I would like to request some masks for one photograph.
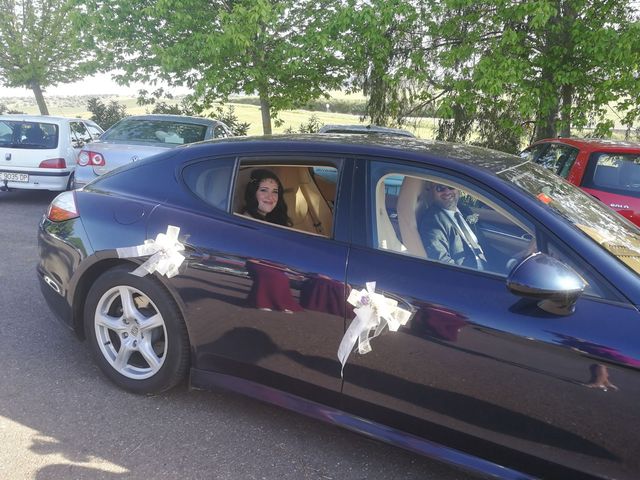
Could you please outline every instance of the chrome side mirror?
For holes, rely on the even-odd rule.
[[[547,312],[558,315],[568,315],[574,312],[576,301],[587,286],[587,282],[571,268],[560,261],[548,255],[538,252],[527,257],[514,267],[508,276],[506,286],[513,294],[538,300],[538,307]]]

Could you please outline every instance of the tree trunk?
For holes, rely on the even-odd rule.
[[[260,100],[260,106],[262,119],[263,131],[264,135],[268,135],[272,134],[272,129],[269,98],[267,94],[263,92],[259,92]]]
[[[541,112],[537,123],[538,125],[536,137],[536,141],[545,138],[553,138],[557,136],[556,123],[556,119],[558,110],[557,108],[552,110],[545,113]]]
[[[543,69],[540,81],[540,94],[538,112],[536,122],[536,131],[535,140],[539,140],[545,138],[552,138],[557,136],[557,118],[560,107],[560,102],[557,93],[554,89],[553,74],[549,69]]]
[[[572,85],[563,85],[561,88],[562,105],[561,114],[561,127],[560,136],[565,137],[570,137],[571,135],[572,104],[573,98],[573,91],[574,89]]]
[[[559,38],[558,45],[562,45],[564,49],[564,58],[562,58],[562,64],[571,65],[576,56],[574,53],[575,47],[573,37],[571,32],[574,25],[580,22],[577,15],[575,2],[567,1],[562,3],[562,13],[559,22],[561,27],[558,34]],[[560,96],[562,103],[560,113],[560,136],[568,138],[571,134],[572,112],[572,107],[575,88],[572,84],[562,84],[560,88]]]
[[[43,94],[40,84],[34,81],[35,82],[31,82],[31,88],[35,96],[38,107],[41,115],[49,115],[49,113]]]

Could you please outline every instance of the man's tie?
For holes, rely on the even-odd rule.
[[[481,247],[478,243],[469,232],[469,228],[463,218],[460,212],[456,210],[454,216],[459,227],[465,239],[473,251],[476,258],[478,264],[478,268],[482,269],[484,265],[482,262],[486,263],[487,260]]]

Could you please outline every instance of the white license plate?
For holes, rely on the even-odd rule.
[[[0,181],[4,181],[5,180],[9,181],[22,182],[29,182],[29,175],[27,174],[7,172],[0,172]]]

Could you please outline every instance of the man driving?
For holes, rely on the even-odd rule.
[[[418,220],[418,229],[428,257],[446,263],[450,263],[478,269],[484,269],[486,264],[486,257],[473,228],[465,219],[471,212],[462,213],[458,207],[458,201],[460,197],[460,190],[450,186],[431,182],[427,187],[429,196],[429,207]]]

